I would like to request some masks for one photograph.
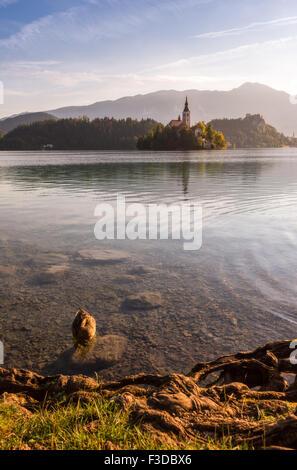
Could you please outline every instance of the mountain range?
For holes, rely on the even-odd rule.
[[[275,127],[286,135],[291,136],[294,132],[297,136],[297,106],[286,92],[276,90],[265,85],[257,83],[245,83],[239,87],[228,91],[187,90],[183,91],[169,90],[159,91],[146,94],[124,97],[116,100],[100,101],[90,105],[82,106],[71,106],[50,110],[45,113],[33,113],[20,115],[0,120],[0,130],[8,131],[20,124],[20,118],[25,123],[26,119],[35,120],[40,120],[40,115],[45,115],[44,119],[65,118],[87,116],[91,119],[99,117],[113,117],[117,119],[131,117],[135,119],[150,118],[163,123],[167,123],[172,119],[176,119],[183,110],[185,97],[188,97],[192,123],[199,121],[208,122],[215,119],[244,117],[247,113],[254,114],[261,114],[267,123]]]

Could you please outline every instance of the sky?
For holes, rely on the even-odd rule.
[[[0,106],[0,117],[23,112],[47,110],[70,105],[84,105],[103,100],[115,99],[125,96],[167,89],[185,90],[190,89],[230,90],[246,82],[258,82],[297,95],[297,0],[289,0],[0,0],[0,80],[4,86],[3,102]]]

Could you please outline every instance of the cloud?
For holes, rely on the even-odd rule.
[[[12,35],[7,38],[0,40],[0,46],[10,48],[16,47],[20,47],[29,39],[41,33],[45,26],[49,26],[53,18],[52,14],[42,18],[38,20],[26,25],[22,27],[20,31]]]
[[[194,62],[200,66],[212,63],[217,63],[222,60],[238,58],[242,56],[247,52],[254,51],[260,51],[264,48],[271,50],[273,48],[282,47],[283,45],[297,40],[297,35],[280,38],[276,40],[271,40],[243,45],[235,48],[230,48],[225,50],[219,51],[212,53],[199,55],[181,59],[154,67],[149,70],[161,70],[171,68],[179,68],[179,67],[192,64]]]
[[[146,22],[151,22],[162,21],[162,14],[167,15],[168,13],[181,14],[183,10],[191,8],[196,6],[210,3],[215,0],[165,0],[163,3],[158,0],[152,0],[141,5],[136,10],[134,0],[84,0],[79,6],[75,6],[61,12],[47,15],[25,25],[16,33],[0,40],[0,46],[4,48],[24,48],[29,45],[38,46],[38,40],[50,42],[52,44],[57,41],[66,43],[67,42],[73,44],[73,42],[84,44],[102,38],[117,38],[134,33],[138,27],[138,31]],[[0,2],[11,2],[19,0],[0,0]]]
[[[200,34],[194,36],[194,38],[203,39],[214,39],[229,36],[239,35],[251,31],[258,31],[270,26],[287,26],[297,24],[297,16],[292,16],[290,17],[281,18],[264,22],[255,22],[243,27],[224,30],[218,31],[209,32]]]
[[[100,83],[105,80],[99,73],[86,71],[62,70],[57,69],[56,66],[59,66],[61,63],[57,61],[17,61],[15,62],[8,62],[4,64],[5,68],[5,72],[1,75],[9,77],[13,76],[14,78],[22,77],[23,82],[27,79],[32,80],[36,79],[39,84],[43,81],[55,86],[69,88],[74,87],[80,84],[89,83]]]

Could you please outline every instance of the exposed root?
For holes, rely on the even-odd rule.
[[[151,432],[157,440],[164,439],[170,442],[179,442],[190,441],[200,442],[202,447],[210,440],[225,439],[233,446],[245,445],[253,449],[277,446],[297,449],[297,417],[293,411],[297,402],[296,367],[289,362],[290,348],[290,340],[267,344],[255,350],[222,357],[209,363],[198,363],[188,375],[172,374],[166,376],[143,374],[127,377],[119,381],[99,383],[89,377],[83,376],[62,376],[44,377],[29,371],[0,369],[0,394],[14,394],[14,401],[18,393],[42,401],[45,397],[54,401],[56,394],[68,395],[67,402],[90,401],[102,397],[116,401],[120,407],[130,411],[131,423],[138,423],[143,429]],[[289,386],[284,374],[292,374],[292,384]]]

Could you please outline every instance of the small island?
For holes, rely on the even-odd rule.
[[[191,150],[214,149],[220,150],[227,148],[227,143],[222,131],[215,131],[211,123],[206,125],[201,121],[191,127],[191,117],[187,98],[186,98],[184,110],[181,119],[180,115],[177,120],[171,120],[167,126],[160,124],[158,124],[144,136],[140,137],[137,142],[137,148],[140,150]]]

